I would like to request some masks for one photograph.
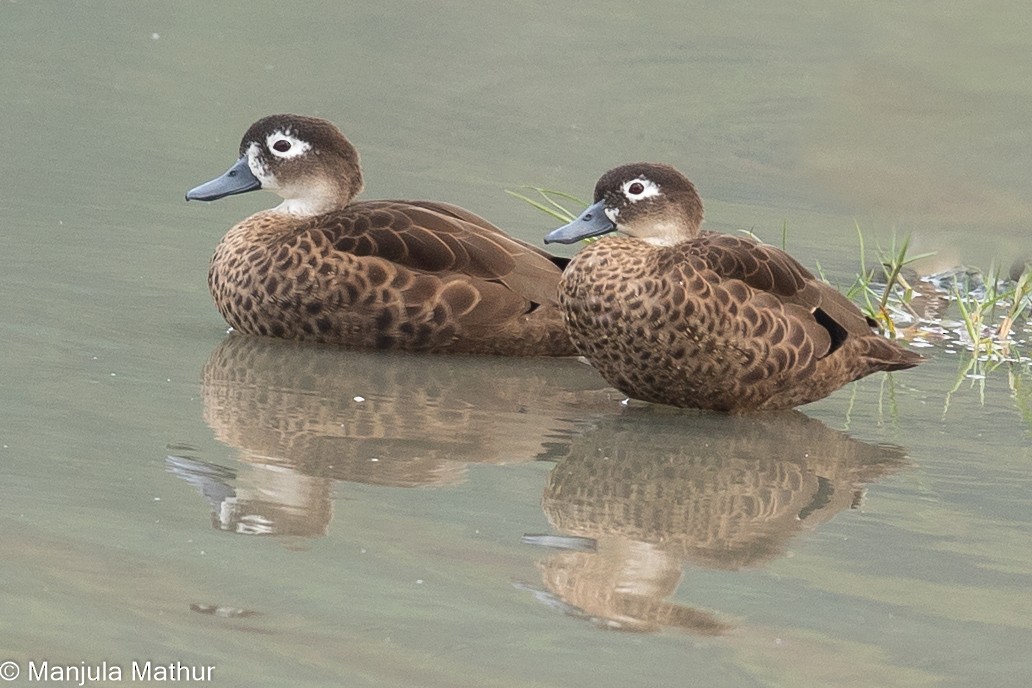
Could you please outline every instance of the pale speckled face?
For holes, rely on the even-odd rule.
[[[276,210],[296,215],[313,215],[344,206],[363,188],[357,153],[341,132],[332,124],[325,120],[293,115],[279,115],[264,118],[252,125],[241,141],[241,155],[246,156],[248,167],[261,184],[261,188],[273,191],[286,200]]]
[[[662,192],[657,184],[640,174],[638,177],[623,182],[620,187],[623,198],[612,198],[608,196],[604,211],[606,215],[619,229],[621,224],[620,219],[621,208],[630,204],[634,204],[645,199],[662,196]]]
[[[595,200],[604,202],[604,213],[620,232],[637,237],[658,245],[670,245],[695,235],[702,221],[702,204],[693,184],[677,170],[667,165],[652,163],[636,163],[612,169],[600,178],[595,189]]]
[[[270,171],[260,147],[258,143],[251,143],[248,148],[245,154],[247,159],[249,169],[261,183],[262,189],[273,190],[278,188],[278,182],[274,174]]]
[[[268,135],[263,143],[252,141],[247,145],[246,154],[250,170],[260,180],[263,189],[278,191],[284,188],[274,170],[287,169],[286,180],[289,186],[291,177],[306,176],[304,168],[284,165],[285,161],[299,161],[312,150],[312,144],[292,134],[290,129],[279,129]]]
[[[241,140],[238,159],[223,175],[190,189],[185,196],[187,200],[210,201],[262,188],[273,191],[286,200],[274,210],[292,215],[311,216],[345,208],[363,187],[358,153],[343,134],[329,121],[317,118],[286,114],[265,117],[252,124]]]

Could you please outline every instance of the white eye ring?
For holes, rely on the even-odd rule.
[[[288,132],[282,131],[277,131],[268,136],[266,140],[266,148],[275,156],[282,159],[292,159],[302,155],[311,149],[310,144],[302,140],[295,137]]]
[[[626,181],[622,184],[621,189],[625,197],[634,204],[643,199],[657,196],[661,194],[659,187],[652,181],[644,177],[640,177]],[[635,189],[631,189],[636,186],[642,186],[641,190]]]

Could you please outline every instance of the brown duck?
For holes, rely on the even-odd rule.
[[[787,253],[747,238],[702,231],[703,207],[694,185],[672,166],[637,162],[605,172],[596,185],[593,204],[572,222],[548,234],[546,242],[568,243],[617,230],[628,236],[603,238],[580,251],[566,268],[560,286],[560,302],[569,331],[577,348],[610,383],[629,396],[652,402],[735,413],[789,408],[821,399],[843,385],[877,371],[902,370],[919,364],[924,358],[880,336],[856,306],[830,286],[818,280]]]
[[[285,199],[278,207],[255,214],[231,228],[216,249],[209,269],[209,289],[220,312],[235,330],[249,334],[337,343],[359,348],[514,355],[569,355],[574,353],[557,305],[557,286],[566,261],[509,236],[485,220],[457,206],[439,202],[382,200],[352,202],[363,186],[358,153],[342,133],[327,120],[293,115],[274,115],[255,122],[242,137],[238,160],[225,174],[186,193],[187,200],[211,200],[258,189],[270,189]]]

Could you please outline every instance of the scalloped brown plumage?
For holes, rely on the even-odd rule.
[[[507,235],[481,217],[451,204],[428,201],[379,200],[351,202],[363,185],[357,152],[335,126],[324,120],[294,115],[276,115],[257,121],[242,138],[239,161],[224,176],[189,191],[187,199],[210,200],[259,188],[274,190],[286,199],[279,207],[257,213],[231,228],[217,247],[209,270],[209,288],[219,311],[234,329],[249,334],[344,344],[351,347],[436,352],[561,356],[575,354],[557,307],[557,285],[566,261]]]
[[[651,163],[635,163],[610,170],[597,182],[594,204],[575,221],[551,233],[546,241],[568,242],[618,229],[629,236],[604,238],[583,248],[568,265],[560,285],[560,301],[573,342],[610,383],[633,398],[678,406],[736,413],[789,408],[821,399],[843,385],[877,371],[903,370],[919,364],[924,358],[880,336],[856,306],[829,285],[818,280],[786,252],[748,239],[700,230],[703,205],[692,183],[672,167]]]

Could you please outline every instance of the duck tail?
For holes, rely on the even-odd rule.
[[[875,336],[870,341],[870,345],[867,357],[881,370],[890,372],[912,368],[925,361],[926,357],[881,337]]]

